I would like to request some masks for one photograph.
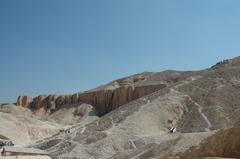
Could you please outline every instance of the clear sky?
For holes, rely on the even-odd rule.
[[[160,71],[168,69],[185,70],[196,70],[209,67],[218,61],[238,56],[240,52],[240,0],[234,0],[63,0],[0,0],[0,103],[7,102],[15,102],[18,95],[32,95],[56,93],[57,94],[67,94],[86,90],[98,86],[115,79],[125,76],[145,71]]]

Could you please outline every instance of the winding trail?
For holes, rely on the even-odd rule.
[[[197,103],[195,101],[195,105],[199,106],[198,107],[198,112],[200,113],[204,120],[207,124],[208,125],[205,129],[206,133],[208,131],[210,131],[210,129],[212,126],[211,122],[209,120],[206,115],[202,112],[202,106],[201,106]]]
[[[130,142],[133,148],[136,149],[137,148],[134,142],[132,141],[134,140],[130,140]]]

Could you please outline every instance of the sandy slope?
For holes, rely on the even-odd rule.
[[[35,118],[37,117],[32,116],[28,109],[18,107],[14,106],[5,106],[0,109],[0,134],[12,140],[17,145],[27,145],[36,141],[43,138],[48,137],[58,132],[59,130],[62,126],[56,123],[52,123],[47,121],[42,121]]]
[[[212,132],[202,133],[195,133],[183,134],[179,133],[173,134],[169,134],[169,127],[176,126],[177,122],[192,103],[187,95],[172,89],[169,89],[162,92],[156,93],[150,96],[139,99],[119,108],[91,123],[86,125],[78,125],[70,128],[70,134],[60,134],[38,143],[35,146],[52,152],[53,156],[63,157],[67,155],[72,157],[83,158],[95,158],[96,156],[100,156],[104,158],[111,158],[122,159],[124,155],[127,158],[136,157],[142,153],[142,155],[149,155],[148,151],[153,151],[160,148],[159,153],[164,150],[160,150],[163,148],[167,149],[166,154],[173,152],[177,152],[184,149],[186,150],[191,146],[197,145],[205,138],[209,136]],[[204,129],[204,125],[199,125],[198,130]],[[199,114],[200,118],[197,120],[204,122],[204,118],[201,118],[201,114]],[[161,155],[154,151],[153,155]]]
[[[14,141],[15,144],[23,146],[28,145],[38,140],[48,137],[52,136],[54,134],[58,133],[60,129],[65,129],[74,123],[85,124],[92,122],[98,118],[92,106],[88,104],[77,104],[73,105],[68,105],[64,106],[60,109],[52,114],[41,113],[41,111],[34,113],[28,109],[20,106],[10,105],[0,105],[0,135],[8,138]]]
[[[1,159],[52,159],[48,156],[0,156]]]

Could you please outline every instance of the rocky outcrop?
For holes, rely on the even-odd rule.
[[[32,97],[28,96],[19,96],[17,100],[17,101],[16,105],[26,107],[32,102]]]
[[[78,93],[71,95],[41,95],[36,97],[31,100],[30,101],[31,98],[27,96],[21,96],[18,98],[17,105],[19,105],[35,109],[39,109],[43,107],[46,111],[51,112],[55,111],[55,110],[60,108],[63,105],[67,104],[86,103],[93,105],[97,111],[100,116],[105,114],[111,111],[124,104],[136,99],[147,95],[157,91],[167,86],[165,85],[167,84],[160,84],[156,85],[150,85],[133,87],[133,86],[124,87],[120,87],[112,90],[101,90],[79,93]]]

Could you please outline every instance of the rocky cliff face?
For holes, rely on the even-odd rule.
[[[78,93],[71,95],[41,95],[34,98],[32,98],[28,96],[19,96],[17,101],[17,105],[34,109],[39,109],[43,107],[46,111],[51,112],[55,111],[55,110],[60,108],[63,105],[67,104],[86,103],[93,105],[97,111],[100,116],[105,114],[124,104],[129,102],[157,91],[167,86],[165,85],[167,84],[159,84],[155,85],[151,85],[139,86],[135,87],[133,86],[123,87],[119,87],[115,89],[99,90],[80,93]]]
[[[17,100],[17,101],[16,105],[26,107],[32,102],[32,97],[28,96],[19,96]]]

